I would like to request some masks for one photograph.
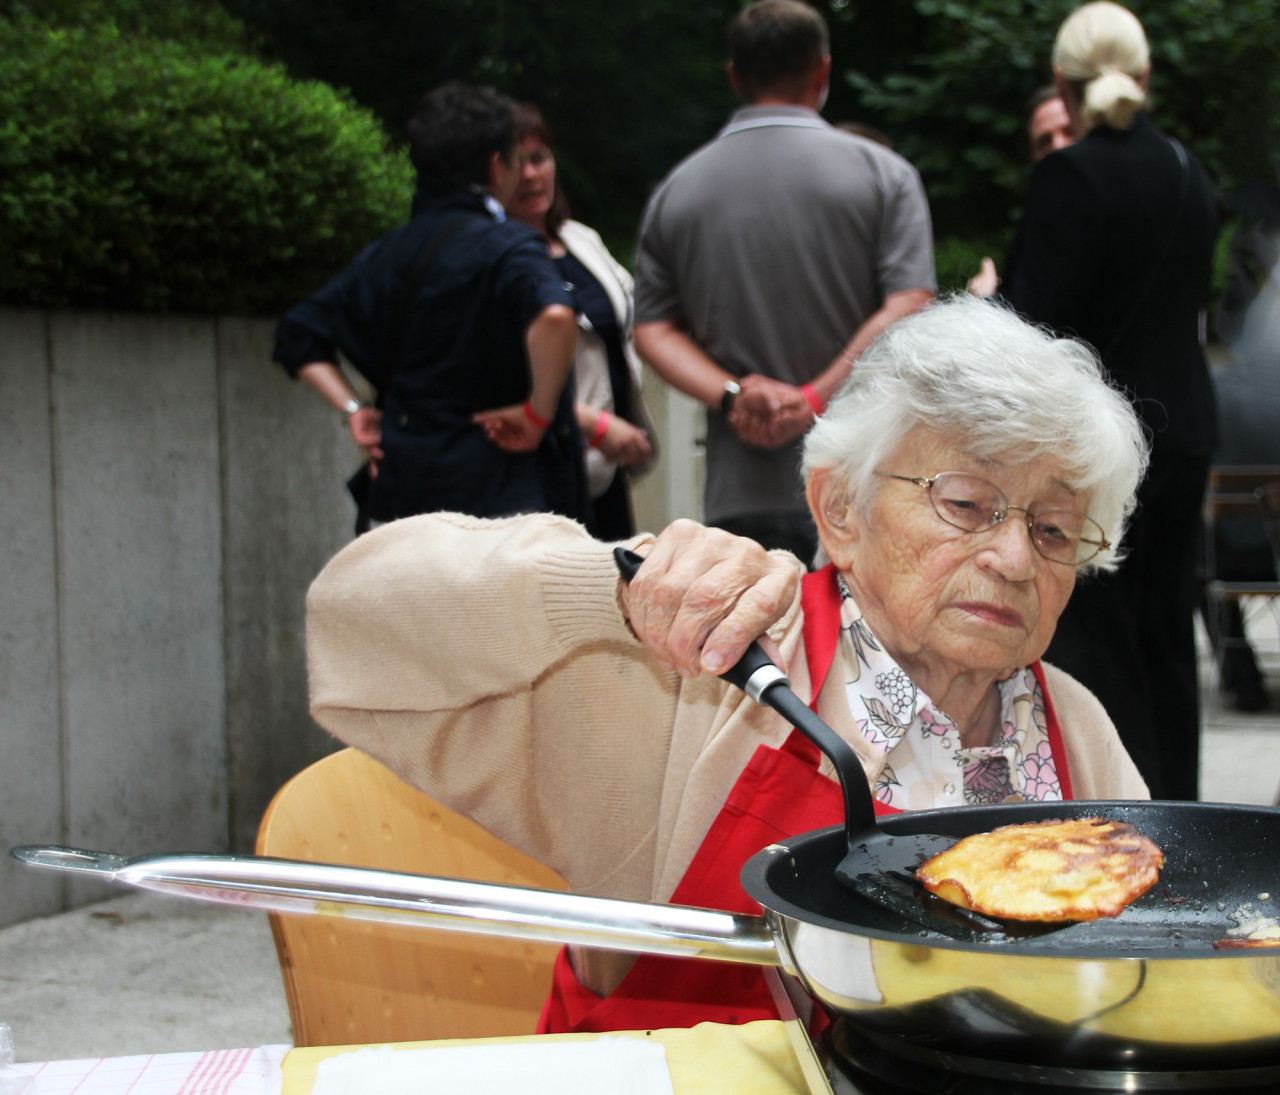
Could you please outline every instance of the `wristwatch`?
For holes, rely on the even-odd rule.
[[[720,403],[720,412],[726,416],[730,414],[735,400],[737,396],[741,391],[741,385],[733,380],[728,380],[725,385]]]
[[[344,420],[348,420],[355,412],[363,408],[368,405],[364,401],[354,398],[347,401],[342,408],[342,412]]]

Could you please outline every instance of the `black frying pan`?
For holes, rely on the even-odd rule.
[[[892,1038],[935,1054],[979,1055],[1043,1068],[1222,1072],[1221,1084],[1280,1083],[1280,946],[1245,950],[1229,946],[1247,935],[1280,936],[1280,809],[1202,803],[1088,800],[929,810],[880,818],[872,841],[851,824],[801,835],[759,853],[742,869],[742,886],[769,912],[812,993],[872,1036]],[[971,917],[928,893],[880,850],[885,841],[898,841],[918,859],[941,838],[950,841],[1011,824],[1090,815],[1128,822],[1160,846],[1166,858],[1158,884],[1116,917],[1068,924],[1025,924]],[[824,735],[807,734],[838,768],[847,798],[865,815],[873,811],[869,786],[851,750],[827,750]],[[861,960],[842,945],[840,962],[824,961],[839,931],[867,940]],[[789,694],[785,680],[773,687]],[[1261,1070],[1251,1079],[1240,1070]]]
[[[745,890],[781,920],[798,969],[830,980],[810,990],[868,1031],[941,1052],[992,1057],[1061,1068],[1177,1070],[1280,1068],[1280,949],[1218,949],[1214,944],[1233,936],[1249,921],[1280,918],[1280,809],[1201,803],[1080,801],[925,811],[881,820],[889,833],[931,832],[963,837],[1007,824],[1095,814],[1131,823],[1163,848],[1166,859],[1159,883],[1116,918],[1076,924],[1024,937],[953,938],[851,893],[834,877],[834,866],[848,853],[840,828],[812,832],[765,850],[748,862],[741,875]],[[815,960],[809,945],[836,930],[867,939],[863,965],[844,957],[839,969]]]
[[[813,994],[870,1032],[902,1039],[936,1052],[991,1056],[1038,1065],[1091,1069],[1265,1069],[1267,1083],[1280,1078],[1280,949],[1221,949],[1253,925],[1280,931],[1280,809],[1178,802],[1082,801],[930,810],[875,819],[870,789],[855,754],[793,694],[780,670],[755,675],[768,660],[755,643],[740,664],[723,676],[757,700],[779,711],[828,756],[841,780],[846,811],[846,825],[801,835],[758,853],[742,870],[742,886],[761,904]],[[945,837],[953,840],[1013,823],[1098,815],[1132,824],[1161,847],[1166,859],[1158,884],[1116,918],[1049,926],[971,919],[911,881],[908,872]],[[838,932],[866,940],[861,961]],[[896,840],[900,853],[883,851]]]

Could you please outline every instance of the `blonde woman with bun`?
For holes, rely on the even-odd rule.
[[[1150,53],[1143,28],[1135,16],[1121,5],[1105,1],[1084,5],[1063,23],[1055,41],[1052,58],[1056,86],[1065,102],[1069,93],[1076,102],[1075,114],[1086,132],[1103,123],[1114,130],[1127,130],[1146,101],[1146,86],[1150,72]]]
[[[1130,395],[1152,441],[1152,457],[1130,533],[1127,556],[1117,571],[1078,583],[1045,657],[1081,680],[1101,699],[1156,798],[1197,798],[1199,717],[1194,635],[1201,500],[1216,431],[1213,389],[1199,337],[1199,318],[1208,294],[1216,221],[1214,192],[1207,175],[1190,151],[1152,125],[1145,108],[1152,69],[1148,42],[1140,21],[1120,4],[1103,1],[1080,6],[1060,27],[1052,52],[1053,75],[1078,141],[1039,162],[1032,176],[1025,215],[1003,285],[1004,296],[1026,317],[1088,341],[1098,350],[1109,373]]]

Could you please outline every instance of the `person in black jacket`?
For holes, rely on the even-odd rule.
[[[1208,294],[1217,218],[1213,187],[1193,155],[1150,123],[1142,110],[1150,67],[1146,37],[1136,17],[1115,3],[1097,2],[1078,8],[1061,26],[1053,51],[1055,81],[1081,140],[1041,160],[1032,176],[1026,209],[1004,284],[1004,295],[1023,315],[1093,344],[1114,379],[1129,392],[1152,440],[1152,457],[1127,543],[1128,556],[1117,572],[1079,583],[1045,657],[1086,684],[1103,702],[1156,798],[1195,799],[1198,793],[1199,711],[1194,630],[1202,497],[1217,429],[1213,387],[1200,342],[1200,315]]]
[[[520,183],[515,103],[491,89],[451,83],[427,94],[409,125],[410,148],[419,183],[410,221],[373,244],[313,297],[293,308],[277,326],[274,359],[345,414],[352,437],[369,455],[369,483],[360,518],[379,523],[426,512],[451,510],[485,517],[547,510],[586,520],[589,514],[581,434],[575,421],[570,376],[576,336],[574,303],[542,240],[526,225],[506,219],[503,207]],[[339,350],[379,391],[376,407],[361,404],[337,363]]]

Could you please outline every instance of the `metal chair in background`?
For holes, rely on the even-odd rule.
[[[1280,576],[1280,480],[1258,488],[1255,493],[1260,507],[1275,561],[1277,573]],[[1280,807],[1280,788],[1278,788],[1273,805]]]
[[[1271,485],[1280,483],[1280,465],[1242,465],[1238,466],[1214,466],[1210,471],[1204,510],[1205,575],[1204,596],[1206,627],[1212,644],[1216,679],[1222,682],[1224,667],[1233,649],[1243,650],[1249,646],[1245,628],[1253,614],[1267,607],[1280,628],[1280,581],[1275,570],[1264,577],[1266,549],[1262,534],[1264,514],[1260,492]],[[1261,567],[1243,578],[1219,557],[1224,535],[1229,535],[1233,525],[1235,530],[1245,529],[1256,535],[1263,561]]]
[[[416,1040],[533,1034],[550,986],[557,945],[476,935],[463,935],[333,917],[270,914],[296,1046],[364,1044]],[[314,763],[283,786],[268,807],[258,831],[257,852],[262,855],[567,891],[564,878],[407,784],[371,757],[349,747]]]
[[[1259,506],[1262,512],[1264,524],[1276,563],[1277,573],[1280,574],[1280,478],[1257,488],[1255,494]]]

